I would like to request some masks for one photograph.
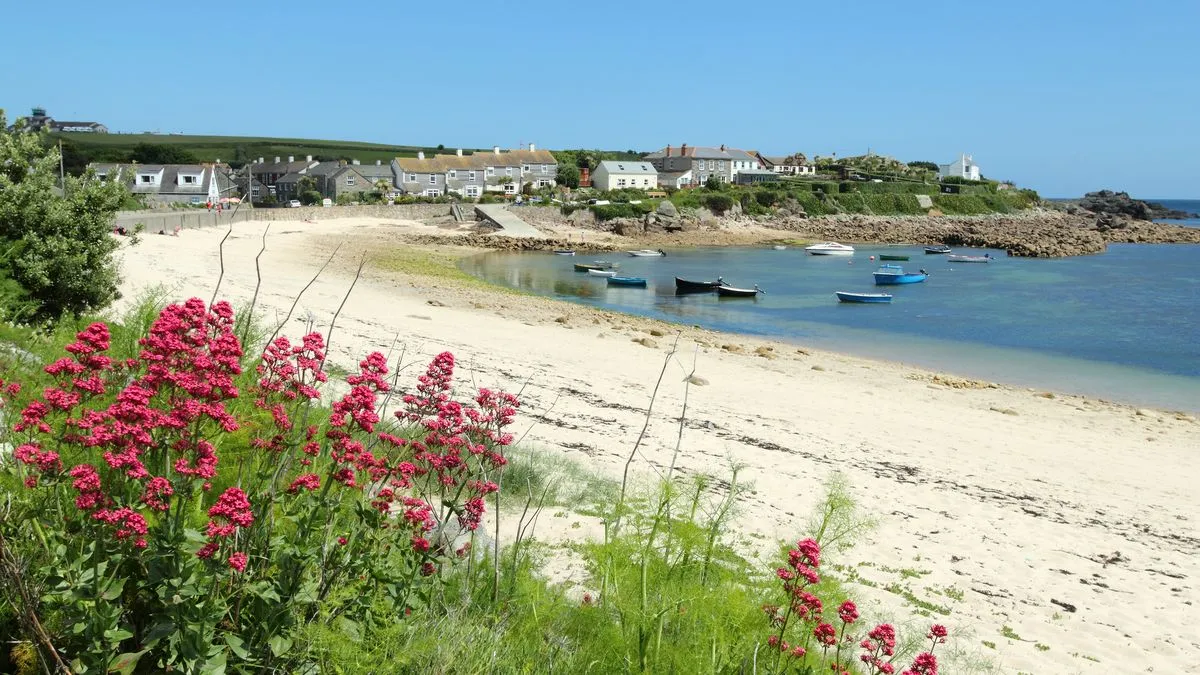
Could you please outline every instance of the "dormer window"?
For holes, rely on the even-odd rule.
[[[152,174],[140,174],[138,181],[141,184],[153,184],[155,181],[155,176]]]
[[[197,177],[193,175],[183,175],[182,178],[182,183],[186,185],[192,185],[197,183]]]

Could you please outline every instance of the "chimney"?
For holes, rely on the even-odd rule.
[[[311,155],[306,155],[306,161],[310,162],[313,161],[313,156]]]
[[[722,152],[726,150],[726,146],[723,144],[719,148]]]
[[[260,156],[257,160],[257,163],[260,164],[264,164],[264,158]]]
[[[295,161],[295,160],[294,156],[288,156],[288,162],[291,163]]]
[[[536,151],[536,147],[534,143],[530,143],[528,147],[529,151],[532,152]]]
[[[356,159],[353,159],[351,163],[356,166],[360,165],[360,160]]]
[[[279,163],[281,162],[281,158],[278,156],[277,155],[274,159],[274,163],[278,164]]]
[[[381,166],[381,160],[379,160],[377,159],[375,163],[376,166]]]
[[[686,143],[682,143],[680,148],[680,152],[681,156],[686,157],[688,148]]]
[[[671,156],[672,148],[669,144],[666,148],[665,154],[666,158]]]
[[[420,160],[424,160],[425,158],[425,153],[422,151],[418,151],[418,157],[416,157]]]
[[[461,148],[458,148],[456,152],[456,154],[458,157],[462,157],[463,156],[463,152]]]
[[[591,185],[590,171],[588,167],[580,167],[580,186],[586,187]]]
[[[493,152],[496,156],[500,154],[500,148],[497,144],[497,146],[493,146]]]

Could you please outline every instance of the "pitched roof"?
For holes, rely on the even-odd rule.
[[[253,174],[284,174],[301,171],[320,164],[315,160],[298,160],[290,162],[282,161],[278,163],[274,162],[254,163],[248,164]]]
[[[350,166],[364,177],[372,180],[385,179],[390,181],[393,177],[393,172],[390,164],[374,165],[376,164],[355,164]]]
[[[556,160],[548,150],[510,150],[497,153],[484,151],[462,156],[455,154],[440,154],[423,159],[415,158],[396,158],[396,163],[402,170],[415,173],[443,173],[451,169],[480,170],[489,167],[500,167],[519,166],[527,164],[555,164]]]
[[[627,161],[617,160],[606,160],[600,162],[597,171],[602,167],[610,173],[649,175],[656,175],[657,171],[650,163],[638,160]]]
[[[697,159],[732,159],[743,160],[751,157],[745,152],[737,149],[702,146],[689,146],[685,148],[681,147],[671,147],[671,157],[687,157]],[[645,159],[656,159],[666,157],[666,148],[646,155]]]

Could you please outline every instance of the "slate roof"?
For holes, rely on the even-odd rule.
[[[251,169],[252,174],[256,175],[271,174],[285,174],[302,171],[319,164],[316,160],[299,160],[291,162],[283,161],[277,163],[273,162],[256,163],[248,164]]]
[[[556,160],[550,152],[545,150],[509,150],[498,153],[485,151],[481,151],[470,155],[440,154],[423,159],[413,158],[398,158],[394,161],[402,170],[412,173],[443,173],[451,169],[480,170],[489,167],[516,167],[528,164],[555,164]]]
[[[697,159],[735,159],[729,148],[723,150],[717,147],[697,146],[688,146],[685,153],[683,147],[671,147],[671,157],[685,157]],[[657,159],[666,157],[666,148],[646,155],[645,159]],[[747,154],[739,150],[735,151],[744,155]],[[740,154],[736,159],[742,159]]]
[[[216,177],[218,190],[225,191],[234,186],[233,182],[219,166],[191,165],[159,165],[95,163],[90,165],[97,173],[109,176],[115,173],[124,175],[128,178],[134,178],[139,174],[158,174],[162,177],[154,185],[138,184],[135,179],[131,181],[130,189],[133,194],[194,195],[208,195],[210,181]],[[183,182],[181,175],[200,175],[200,180],[190,184]]]
[[[610,174],[656,175],[658,173],[650,163],[636,160],[629,161],[615,160],[600,161],[597,171],[602,167]]]

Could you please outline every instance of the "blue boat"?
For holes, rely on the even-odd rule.
[[[839,301],[845,303],[892,303],[893,295],[884,293],[864,293],[842,292],[834,292]]]
[[[920,273],[905,273],[902,267],[897,265],[884,264],[873,274],[876,285],[896,285],[917,283],[925,281],[928,275],[923,269]]]
[[[645,278],[635,277],[619,277],[615,276],[607,278],[607,285],[612,286],[637,287],[647,287],[647,281]]]

